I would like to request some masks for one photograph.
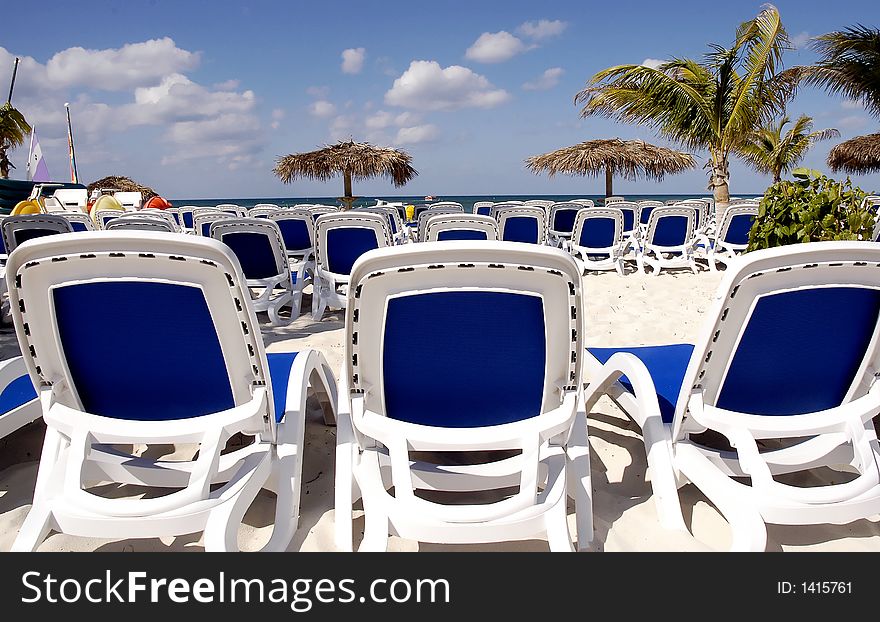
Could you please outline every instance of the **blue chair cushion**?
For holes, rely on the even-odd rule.
[[[571,233],[573,229],[578,209],[559,209],[554,213],[553,230],[559,232]]]
[[[283,353],[271,353],[267,354],[269,372],[273,395],[273,403],[276,422],[281,422],[284,416],[287,397],[289,376],[292,365],[298,353],[296,352],[287,352]]]
[[[271,238],[266,233],[256,232],[233,232],[222,234],[221,241],[232,249],[239,261],[246,279],[260,279],[272,277],[281,273],[271,246]]]
[[[288,251],[296,251],[311,248],[313,245],[313,241],[309,235],[309,231],[305,221],[300,219],[289,218],[287,219],[274,220],[280,229],[285,247]]]
[[[86,224],[81,222],[71,221],[71,227],[73,232],[84,232],[89,230]]]
[[[503,235],[502,237],[503,241],[507,241],[529,243],[537,243],[539,234],[538,221],[532,217],[523,217],[516,216],[508,218],[505,222]]]
[[[437,241],[464,240],[487,240],[487,235],[485,231],[461,229],[452,229],[438,232]]]
[[[358,227],[340,227],[327,230],[326,237],[328,265],[330,271],[337,274],[350,274],[352,266],[360,256],[370,250],[378,248],[378,243],[375,231],[373,229]]]
[[[682,246],[687,240],[687,217],[675,215],[663,216],[658,220],[651,243],[658,246],[664,247]]]
[[[733,217],[730,222],[729,226],[724,239],[727,243],[741,245],[748,244],[750,231],[754,223],[755,218],[753,214],[742,214]]]
[[[576,244],[586,248],[608,248],[615,244],[615,220],[612,218],[601,218],[597,217],[586,219],[583,224],[580,237]]]
[[[15,238],[16,244],[20,245],[27,241],[46,236],[59,234],[60,232],[50,229],[29,228],[25,229],[18,229],[14,230],[13,234]]]
[[[30,379],[29,375],[26,374],[17,378],[8,384],[0,394],[0,416],[11,411],[36,398],[37,394]]]
[[[643,362],[650,373],[654,383],[662,419],[666,423],[672,422],[683,379],[693,351],[695,346],[688,344],[672,344],[670,345],[633,347],[625,348],[589,348],[588,351],[603,364],[615,353],[622,352],[633,354]],[[625,389],[632,392],[633,388],[626,376],[621,376],[620,381]]]
[[[107,282],[75,283],[54,288],[52,294],[60,342],[74,388],[86,412],[124,420],[157,421],[185,419],[225,410],[235,406],[226,365],[212,318],[200,288],[177,284],[137,281],[114,281]],[[117,327],[109,328],[83,322],[83,309],[110,309],[125,322]]]
[[[540,297],[502,292],[472,291],[449,291],[389,298],[385,323],[382,364],[385,413],[390,418],[418,424],[452,428],[465,428],[497,425],[534,417],[541,413],[545,377],[546,346],[543,303]],[[491,321],[475,321],[490,309],[492,314]],[[412,330],[413,322],[419,322],[420,330]]]

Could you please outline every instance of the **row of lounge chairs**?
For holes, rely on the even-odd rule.
[[[0,366],[0,431],[7,433],[41,416],[48,426],[31,508],[13,545],[14,550],[34,550],[51,530],[83,536],[160,537],[201,532],[207,550],[236,550],[238,525],[258,492],[265,487],[277,495],[274,530],[265,548],[284,551],[298,525],[306,400],[312,392],[325,407],[325,420],[336,425],[335,540],[341,550],[353,548],[352,505],[361,498],[366,522],[360,550],[384,549],[389,535],[442,543],[493,542],[545,535],[552,550],[586,549],[593,537],[588,416],[599,397],[607,394],[640,426],[659,519],[666,528],[686,530],[677,489],[688,482],[697,486],[730,522],[734,550],[763,550],[767,524],[846,523],[880,513],[880,449],[871,419],[879,412],[880,249],[872,242],[813,243],[750,253],[730,264],[696,344],[629,348],[590,348],[585,342],[589,282],[570,252],[545,245],[464,240],[392,245],[366,252],[352,262],[345,298],[345,354],[338,387],[320,351],[266,355],[243,262],[219,227],[258,219],[234,218],[213,223],[210,237],[138,230],[68,233],[20,242],[8,256],[6,279],[21,356]],[[111,340],[83,328],[83,308],[113,308],[135,329]],[[124,451],[141,443],[197,443],[198,458],[172,463]],[[148,486],[168,494],[119,499],[101,496],[97,483]],[[821,467],[838,473],[834,483],[806,488],[786,478]],[[239,433],[253,437],[253,443],[224,452],[228,440]],[[318,216],[318,230],[332,237],[328,220],[352,215]],[[569,533],[567,499],[574,500],[576,534]],[[362,214],[372,231],[388,222],[374,214]],[[412,316],[431,330],[411,331]],[[156,390],[178,385],[186,377],[186,390]]]

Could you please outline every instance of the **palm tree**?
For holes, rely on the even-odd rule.
[[[783,135],[783,128],[791,122],[789,116],[784,116],[777,122],[762,126],[755,130],[744,145],[738,149],[738,154],[759,172],[773,175],[773,183],[779,182],[783,173],[787,173],[801,161],[815,142],[841,136],[839,131],[833,128],[812,131],[813,121],[809,116],[802,114]]]
[[[729,158],[762,122],[768,122],[782,112],[793,88],[790,82],[777,79],[775,74],[784,50],[791,48],[777,8],[767,4],[755,18],[740,25],[733,46],[728,49],[714,44],[702,63],[689,59],[672,59],[655,68],[641,65],[620,65],[598,72],[575,98],[575,103],[583,104],[581,117],[598,114],[609,118],[646,125],[691,150],[704,149],[709,150],[710,187],[718,205],[729,204]]]
[[[794,81],[802,81],[809,85],[821,87],[833,94],[840,94],[850,99],[861,101],[872,115],[880,117],[880,29],[858,25],[817,37],[811,43],[811,47],[818,52],[820,59],[814,66],[795,67],[784,72],[784,76]],[[842,170],[852,173],[864,173],[880,170],[880,133],[853,138],[834,147],[829,154],[828,163],[832,170]]]
[[[6,152],[23,144],[31,129],[24,116],[7,101],[0,109],[0,178],[8,179],[10,168],[14,168]]]

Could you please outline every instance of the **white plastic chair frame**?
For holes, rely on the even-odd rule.
[[[631,249],[631,240],[623,233],[624,219],[623,212],[617,208],[609,207],[597,208],[583,208],[577,213],[569,249],[575,257],[581,268],[582,272],[590,270],[616,270],[621,277],[625,275],[624,257]],[[584,227],[588,226],[590,219],[614,219],[613,243],[608,247],[588,248],[579,244]],[[607,255],[607,258],[591,259],[591,255]]]
[[[164,219],[132,215],[120,217],[112,220],[105,226],[105,231],[112,231],[117,230],[166,232],[169,233],[176,233],[174,226]]]
[[[650,215],[646,228],[646,232],[642,243],[638,261],[640,271],[648,272],[646,268],[650,267],[654,276],[659,275],[661,269],[690,268],[695,274],[699,271],[694,259],[694,247],[697,241],[694,233],[695,217],[696,208],[692,206],[665,206],[654,208]],[[671,217],[686,217],[685,234],[683,243],[678,245],[659,245],[654,240],[657,229],[663,219]]]
[[[546,214],[543,208],[531,206],[514,206],[500,208],[495,213],[495,217],[498,223],[498,239],[503,241],[505,228],[510,219],[523,217],[534,218],[537,222],[537,226],[538,238],[536,244],[543,245],[547,242],[547,231]]]
[[[11,549],[18,551],[34,550],[51,530],[80,536],[130,538],[175,536],[203,531],[207,551],[238,550],[237,527],[258,492],[264,487],[277,493],[274,530],[263,550],[286,550],[296,529],[299,513],[306,398],[309,384],[320,399],[335,399],[335,383],[321,353],[310,350],[299,352],[290,371],[284,417],[277,424],[264,346],[237,260],[225,246],[211,239],[175,234],[133,233],[112,231],[53,236],[27,246],[10,256],[9,275],[15,307],[15,328],[29,374],[39,390],[39,401],[47,429],[31,508]],[[200,289],[214,321],[235,406],[227,410],[186,419],[142,421],[99,416],[83,411],[75,383],[70,377],[53,313],[52,292],[55,286],[73,282],[101,283],[115,280],[175,283]],[[188,462],[167,461],[127,455],[109,445],[195,443],[199,445],[198,458]],[[104,498],[88,489],[105,482],[179,489],[159,498]],[[237,432],[257,436],[254,444],[220,455],[227,440]]]
[[[438,202],[431,203],[429,209],[435,209],[444,208],[455,209],[456,211],[463,212],[464,210],[462,203],[451,201],[440,201]]]
[[[502,208],[511,207],[519,207],[524,206],[524,203],[520,201],[501,201],[493,203],[491,210],[489,215],[497,219],[497,211]]]
[[[434,216],[444,214],[461,214],[463,212],[455,208],[441,207],[435,208],[434,207],[423,211],[419,214],[415,233],[416,237],[415,241],[421,242],[425,240],[425,226],[428,219]]]
[[[221,220],[225,220],[233,218],[239,218],[234,213],[216,210],[208,211],[203,211],[193,212],[193,228],[192,233],[197,236],[210,237],[204,233],[205,224],[209,226],[208,233],[210,233],[210,227],[213,223]]]
[[[230,213],[238,217],[247,217],[248,210],[244,207],[240,206],[236,204],[220,204],[213,207],[213,209],[224,212]]]
[[[590,199],[580,198],[576,199],[573,199],[568,202],[578,203],[588,207],[594,207],[595,205],[594,201]]]
[[[760,297],[803,289],[842,286],[880,290],[876,266],[880,264],[880,252],[871,242],[818,242],[754,251],[734,262],[724,276],[685,373],[671,425],[662,421],[652,378],[643,363],[633,354],[617,352],[602,365],[588,353],[584,363],[589,383],[585,390],[588,413],[602,394],[611,397],[642,429],[654,497],[661,523],[667,528],[685,530],[677,488],[689,482],[696,485],[728,520],[732,529],[732,550],[764,551],[767,542],[766,524],[843,524],[880,514],[880,449],[872,420],[880,408],[880,382],[875,371],[880,365],[879,331],[877,326],[842,405],[821,411],[781,416],[748,414],[718,408],[715,404],[744,330]],[[826,467],[856,475],[833,484],[802,487],[784,483],[773,476]],[[721,433],[735,450],[729,451],[708,447],[693,436],[709,429]],[[626,391],[617,380],[624,374],[635,391]],[[786,439],[791,442],[776,446],[761,443],[767,439]]]
[[[579,272],[571,256],[558,249],[509,243],[449,241],[371,251],[360,258],[353,269],[346,319],[345,360],[339,395],[335,497],[335,535],[338,549],[352,550],[352,504],[359,496],[364,502],[365,532],[359,550],[385,550],[389,533],[421,541],[452,543],[493,542],[527,538],[546,533],[551,550],[573,550],[566,517],[566,496],[575,500],[578,549],[584,549],[593,538],[591,490],[586,414],[580,406],[579,374],[583,316]],[[449,428],[399,421],[385,416],[382,374],[383,327],[387,298],[450,290],[514,292],[542,298],[548,347],[541,414],[528,419],[487,427]],[[517,456],[489,464],[444,466],[412,459],[410,452],[479,452],[488,450],[521,450]],[[503,500],[485,504],[445,504],[418,497],[415,490],[481,491],[519,485],[518,492]]]
[[[274,275],[260,278],[249,278],[245,274],[245,281],[252,294],[251,302],[256,312],[267,312],[271,324],[277,326],[285,325],[298,318],[301,308],[302,289],[294,286],[288,259],[280,230],[275,221],[264,219],[231,217],[214,220],[211,226],[210,237],[224,243],[224,236],[237,233],[258,234],[267,238],[274,258]],[[286,304],[291,306],[291,320],[283,320],[278,313]]]
[[[329,231],[340,228],[351,228],[368,229],[374,232],[378,247],[392,246],[391,237],[387,217],[383,214],[377,214],[361,211],[345,211],[319,216],[315,223],[316,249],[316,259],[315,266],[316,282],[313,288],[313,304],[312,311],[314,320],[320,320],[326,308],[345,309],[348,301],[347,293],[350,275],[332,272],[329,267],[329,263],[327,239]]]
[[[276,212],[280,211],[280,208],[276,206],[261,206],[259,205],[254,207],[247,210],[247,217],[253,218],[260,217],[265,217]]]
[[[95,224],[91,217],[86,212],[68,211],[61,211],[54,214],[64,218],[73,223],[78,223],[83,225],[89,231],[95,231]]]
[[[587,207],[583,204],[574,202],[550,202],[549,206],[536,205],[534,206],[547,210],[547,224],[546,222],[548,243],[555,246],[565,248],[568,241],[571,239],[573,230],[569,231],[554,230],[553,228],[557,212],[561,210],[569,210],[578,211]]]
[[[309,247],[300,249],[292,249],[285,246],[285,250],[291,272],[295,277],[294,290],[299,290],[300,294],[309,283],[316,287],[315,262],[315,229],[313,216],[306,210],[298,209],[283,209],[269,214],[267,218],[277,224],[282,221],[295,220],[303,222],[306,228],[308,237],[311,243]]]
[[[113,219],[121,217],[129,212],[123,210],[103,209],[96,212],[92,215],[97,229],[101,230],[105,229],[107,223]]]
[[[618,202],[625,201],[625,197],[621,196],[609,196],[604,199],[604,206],[608,206]]]
[[[42,412],[38,398],[34,398],[0,415],[0,440],[15,431],[39,418]],[[14,381],[29,372],[22,357],[18,356],[0,362],[0,394]],[[6,290],[5,278],[3,278],[3,290]]]
[[[410,241],[409,232],[409,228],[405,225],[400,212],[396,207],[389,207],[379,206],[371,209],[387,214],[389,221],[393,221],[393,229],[397,231],[392,236],[395,244],[402,244]]]
[[[6,216],[2,221],[2,233],[7,254],[11,254],[19,245],[15,233],[30,230],[44,230],[53,231],[59,234],[72,232],[70,221],[54,214],[33,214],[29,215]]]
[[[736,216],[750,215],[757,217],[759,207],[754,204],[741,204],[731,205],[726,210],[722,221],[710,243],[706,237],[702,239],[703,247],[707,248],[706,257],[710,271],[717,271],[716,263],[727,264],[741,253],[747,249],[748,244],[738,244],[726,240],[731,223]]]
[[[523,205],[530,206],[540,207],[546,210],[550,208],[556,202],[549,200],[531,199],[523,202]]]
[[[498,239],[498,231],[497,222],[491,217],[468,213],[452,213],[448,214],[436,214],[427,219],[425,223],[425,242],[436,242],[441,232],[448,231],[476,231],[485,233],[487,241],[493,241]]]

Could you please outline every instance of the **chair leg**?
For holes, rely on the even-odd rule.
[[[387,550],[388,536],[388,518],[378,505],[376,506],[370,503],[364,497],[364,509],[365,527],[363,539],[358,549],[359,552],[383,552]]]
[[[570,533],[567,522],[565,497],[563,498],[552,508],[546,512],[545,517],[546,531],[550,550],[556,552],[570,552],[574,551]]]
[[[48,502],[35,500],[22,525],[11,547],[11,552],[30,552],[35,550],[52,529],[53,516]]]

